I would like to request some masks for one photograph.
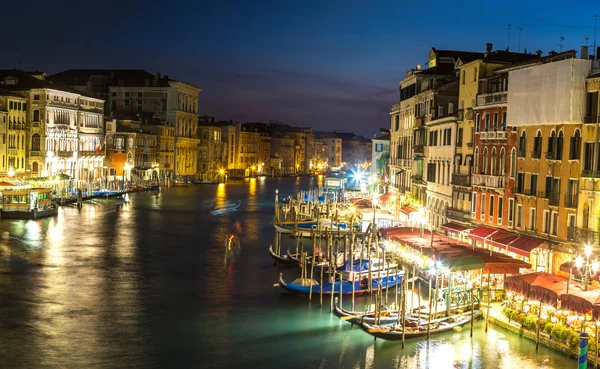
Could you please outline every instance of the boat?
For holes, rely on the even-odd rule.
[[[235,203],[227,201],[225,204],[218,205],[214,205],[211,211],[211,214],[216,215],[222,214],[235,211],[238,210],[241,204],[241,200]]]
[[[292,254],[288,248],[286,255],[288,259],[296,263],[296,266],[299,267],[301,263],[301,261],[298,256],[298,254]],[[326,260],[318,262],[315,266],[315,270],[319,271],[322,269],[326,271],[329,269],[330,264]],[[341,253],[337,256],[342,258],[340,263],[340,259],[336,260],[336,271],[343,271],[345,268],[345,264],[343,259],[345,254]],[[306,256],[307,262],[307,267],[311,267],[312,262],[313,258],[312,256]]]
[[[191,185],[185,181],[181,180],[175,180],[173,186],[176,187],[188,187]]]
[[[58,213],[58,208],[51,200],[51,194],[52,190],[48,188],[29,188],[23,189],[9,190],[0,192],[0,203],[2,206],[2,218],[35,219],[43,217],[53,216]]]
[[[293,268],[294,267],[299,267],[299,261],[297,258],[293,260],[288,256],[289,254],[289,249],[288,251],[288,255],[284,255],[284,256],[279,255],[273,251],[272,245],[270,245],[269,250],[269,254],[271,257],[275,262],[287,267]]]
[[[455,327],[459,327],[471,322],[472,318],[477,318],[481,315],[481,311],[475,311],[472,316],[471,312],[461,314],[433,320],[430,322],[421,323],[424,321],[414,322],[410,322],[406,327],[406,331],[403,332],[402,325],[397,324],[389,326],[375,325],[363,321],[359,324],[363,330],[374,337],[393,341],[398,340],[402,340],[403,335],[407,338],[414,338],[426,336],[428,327],[429,327],[429,335],[452,331]]]
[[[331,220],[325,219],[321,219],[318,221],[298,221],[297,224],[293,221],[285,222],[274,222],[273,224],[275,229],[282,234],[295,234],[296,236],[311,237],[319,226],[323,230],[327,229],[335,234],[336,232],[344,235],[350,233],[350,230],[346,224],[341,222],[334,224]]]
[[[361,322],[365,322],[369,324],[375,324],[376,320],[376,313],[374,309],[370,309],[369,311],[365,312],[360,312],[350,311],[340,307],[337,302],[334,306],[334,314],[342,319],[347,321],[353,324],[360,324]],[[379,319],[379,324],[382,325],[397,323],[399,318],[398,310],[384,308]]]
[[[282,292],[286,292],[303,295],[311,293],[311,283],[312,285],[312,293],[321,293],[321,289],[324,294],[337,294],[341,292],[343,294],[363,294],[370,291],[379,289],[380,285],[382,289],[393,287],[400,283],[404,274],[404,271],[397,272],[397,265],[390,263],[384,263],[379,259],[371,259],[371,281],[368,280],[369,270],[369,260],[355,260],[349,269],[350,263],[343,267],[345,270],[339,272],[340,278],[334,281],[325,281],[322,286],[316,280],[304,279],[297,279],[292,282],[285,282],[281,273],[279,279],[279,285],[282,289]]]
[[[219,182],[216,180],[192,180],[192,184],[196,185],[201,184],[216,184]]]

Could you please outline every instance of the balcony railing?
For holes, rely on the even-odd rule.
[[[424,185],[426,184],[425,180],[424,180],[422,175],[413,175],[411,177],[413,184],[420,185]]]
[[[30,154],[28,155],[33,156],[41,156],[41,155],[40,151],[30,151]]]
[[[472,182],[474,186],[480,186],[492,188],[504,188],[504,176],[489,175],[483,174],[472,174]]]
[[[415,153],[423,154],[424,152],[424,145],[415,145],[413,146],[414,152]]]
[[[588,178],[600,178],[600,171],[594,170],[582,170],[582,172],[581,177]]]
[[[464,186],[471,186],[471,176],[467,174],[452,173],[452,180],[451,184],[455,185]]]
[[[448,207],[446,211],[446,217],[447,217],[454,220],[463,221],[468,221],[471,219],[471,215],[470,210],[466,210],[455,208]]]
[[[541,158],[541,151],[532,151],[531,154],[531,158],[537,158],[537,159]]]
[[[578,200],[578,195],[576,194],[566,194],[565,197],[565,204],[564,202],[565,207],[570,208],[577,208]]]
[[[575,242],[581,245],[587,244],[589,243],[597,246],[600,245],[600,232],[593,231],[588,229],[582,229],[575,227],[567,227],[567,240],[570,241]]]
[[[11,155],[17,155],[18,151],[17,149],[8,149],[8,154]]]
[[[517,153],[517,157],[521,158],[525,158],[526,156],[526,152],[521,150],[518,150]]]
[[[477,106],[482,106],[507,103],[507,91],[503,91],[501,92],[490,93],[484,94],[479,94],[477,97]]]
[[[548,160],[561,160],[560,155],[561,157],[560,153],[555,152],[551,151],[545,153],[545,158]]]
[[[490,131],[488,132],[480,132],[480,139],[483,140],[506,140],[507,136],[505,131]]]
[[[596,123],[600,123],[600,116],[586,116],[584,119],[584,123],[591,124]]]
[[[559,193],[551,193],[549,194],[548,195],[549,205],[552,206],[558,206],[560,197]]]

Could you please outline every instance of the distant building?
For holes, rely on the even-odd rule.
[[[371,141],[372,150],[371,159],[371,175],[383,181],[384,173],[387,178],[385,178],[386,181],[389,180],[389,173],[387,173],[387,168],[389,157],[390,142],[389,133],[389,129],[382,129],[379,137],[375,136]]]

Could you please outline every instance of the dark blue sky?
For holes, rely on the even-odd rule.
[[[549,51],[559,49],[560,37],[565,36],[563,50],[580,47],[588,36],[593,43],[593,14],[600,14],[600,4],[596,1],[577,1],[577,7],[556,1],[467,1],[460,4],[447,1],[412,2],[322,1],[229,2],[223,1],[108,1],[103,2],[47,1],[36,3],[11,2],[4,5],[3,29],[6,38],[0,50],[0,68],[16,68],[44,70],[51,74],[67,68],[141,68],[193,83],[203,88],[200,97],[200,112],[225,120],[256,121],[277,120],[300,126],[312,126],[317,129],[353,131],[370,136],[381,127],[388,127],[389,108],[397,99],[397,85],[406,70],[425,61],[429,48],[485,51],[485,42],[493,42],[495,50],[507,48],[507,24],[512,23],[510,50],[518,50],[518,28],[522,26],[521,49]]]

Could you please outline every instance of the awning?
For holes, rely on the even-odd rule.
[[[469,238],[485,239],[499,231],[498,229],[491,228],[484,226],[478,226],[478,227],[471,231],[469,235]]]
[[[376,201],[381,203],[386,202],[387,202],[390,197],[391,197],[391,193],[389,192],[388,192],[378,197]]]
[[[527,236],[521,236],[509,245],[509,251],[519,254],[526,257],[529,257],[532,250],[536,248],[548,248],[544,240],[538,238]]]
[[[411,213],[418,212],[418,209],[415,208],[409,205],[404,205],[400,210],[400,212],[406,215],[410,215]]]
[[[453,222],[449,222],[441,226],[442,230],[444,230],[450,233],[459,233],[470,230],[469,229],[469,228]]]

